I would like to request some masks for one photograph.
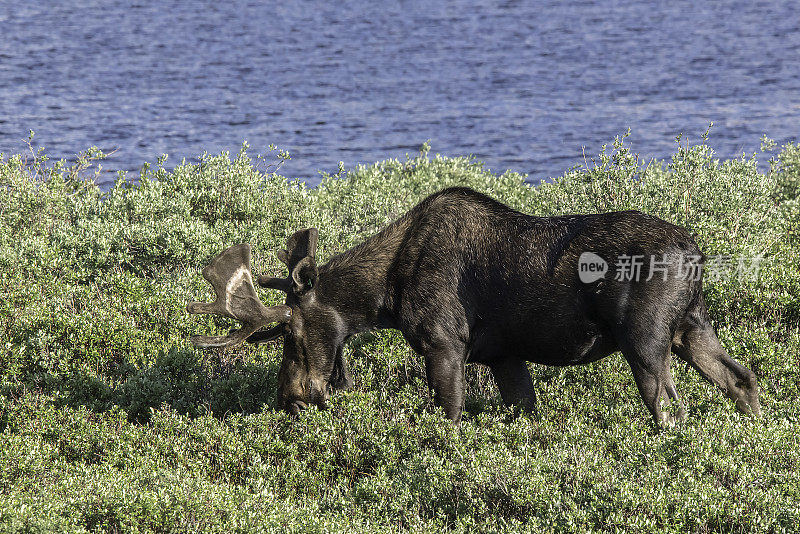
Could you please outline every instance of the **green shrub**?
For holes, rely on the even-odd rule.
[[[800,384],[800,146],[788,144],[775,155],[767,172],[760,172],[754,156],[720,161],[705,142],[693,147],[680,142],[670,161],[642,163],[623,138],[555,181],[530,188],[517,173],[493,174],[474,159],[432,155],[427,145],[416,155],[341,171],[313,189],[261,169],[246,153],[205,156],[196,164],[146,166],[136,183],[123,178],[105,194],[94,185],[89,163],[103,155],[91,149],[74,165],[17,155],[0,161],[0,525],[7,531],[265,531],[438,530],[789,531],[800,522],[800,449],[797,445]],[[763,257],[757,277],[705,279],[705,296],[722,343],[732,356],[757,372],[762,390],[763,417],[747,419],[694,371],[675,361],[672,371],[690,414],[686,425],[662,433],[653,428],[624,360],[616,355],[590,366],[565,368],[531,367],[539,398],[539,419],[506,411],[486,368],[468,366],[467,409],[462,425],[455,429],[430,402],[423,364],[394,330],[360,335],[345,348],[356,382],[353,390],[335,395],[328,411],[308,410],[295,420],[273,409],[281,351],[278,343],[203,353],[187,343],[191,333],[224,332],[233,325],[223,318],[188,316],[186,300],[208,300],[210,291],[199,271],[223,247],[243,241],[253,244],[255,272],[284,273],[274,253],[297,228],[319,226],[321,260],[363,240],[431,193],[450,185],[469,185],[529,214],[544,215],[638,209],[691,229],[707,256]],[[278,292],[261,292],[266,303],[280,302]]]

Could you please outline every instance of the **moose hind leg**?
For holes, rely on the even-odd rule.
[[[687,417],[687,414],[683,404],[680,399],[672,376],[669,370],[669,363],[671,359],[668,355],[665,390],[667,394],[673,403],[677,404],[677,411],[675,414],[675,418],[679,421],[685,421]]]
[[[501,358],[491,363],[490,367],[504,403],[508,406],[517,406],[527,411],[536,413],[537,400],[533,383],[525,361],[514,357]]]
[[[670,344],[669,339],[647,338],[636,340],[629,340],[623,344],[622,351],[631,368],[637,386],[644,402],[657,424],[661,426],[673,426],[685,417],[685,411],[681,405],[676,414],[663,410],[662,403],[667,397],[680,403],[669,369],[670,355]]]
[[[676,337],[673,344],[673,351],[682,359],[691,365],[707,380],[721,389],[723,393],[734,401],[738,410],[747,414],[760,415],[759,391],[756,376],[752,371],[732,359],[721,345],[710,323],[705,321],[700,324],[693,324],[682,330]]]

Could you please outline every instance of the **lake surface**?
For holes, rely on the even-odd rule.
[[[280,173],[317,184],[320,171],[334,172],[340,159],[348,167],[414,152],[430,138],[433,151],[448,155],[474,154],[495,171],[511,169],[528,175],[531,182],[558,176],[593,153],[631,127],[631,147],[645,158],[666,158],[673,152],[677,133],[694,143],[713,120],[710,143],[722,158],[758,151],[762,133],[784,144],[800,135],[800,10],[795,2],[742,0],[698,2],[629,1],[433,2],[281,2],[91,1],[69,0],[58,2],[0,2],[0,153],[26,152],[25,137],[34,129],[36,143],[54,157],[74,158],[74,153],[93,145],[115,152],[102,166],[137,173],[143,163],[169,153],[168,167],[208,152],[236,151],[246,139],[254,156],[273,143],[293,154]],[[102,176],[106,188],[116,177],[110,171]]]

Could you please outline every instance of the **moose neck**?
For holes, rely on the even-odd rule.
[[[321,301],[335,309],[343,321],[347,336],[364,331],[379,328],[396,328],[393,314],[391,270],[397,259],[404,236],[409,226],[405,216],[364,242],[334,257],[319,269],[318,297]]]

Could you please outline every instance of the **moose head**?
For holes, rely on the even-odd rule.
[[[285,279],[259,275],[257,282],[261,287],[280,290],[286,293],[285,305],[266,307],[258,298],[251,271],[251,247],[246,244],[232,246],[217,256],[201,273],[213,287],[218,299],[212,304],[190,302],[186,310],[191,313],[211,313],[232,318],[242,323],[242,328],[233,330],[226,337],[193,336],[190,341],[198,347],[220,347],[236,345],[246,340],[251,343],[262,343],[283,337],[283,360],[279,371],[277,400],[278,406],[294,414],[312,404],[324,408],[332,390],[348,388],[352,383],[342,352],[342,347],[347,336],[338,313],[319,299],[316,289],[319,276],[315,260],[318,232],[316,228],[297,231],[288,239],[286,249],[278,250],[277,257],[288,267],[289,275]],[[280,323],[264,330],[261,328],[275,322]]]

